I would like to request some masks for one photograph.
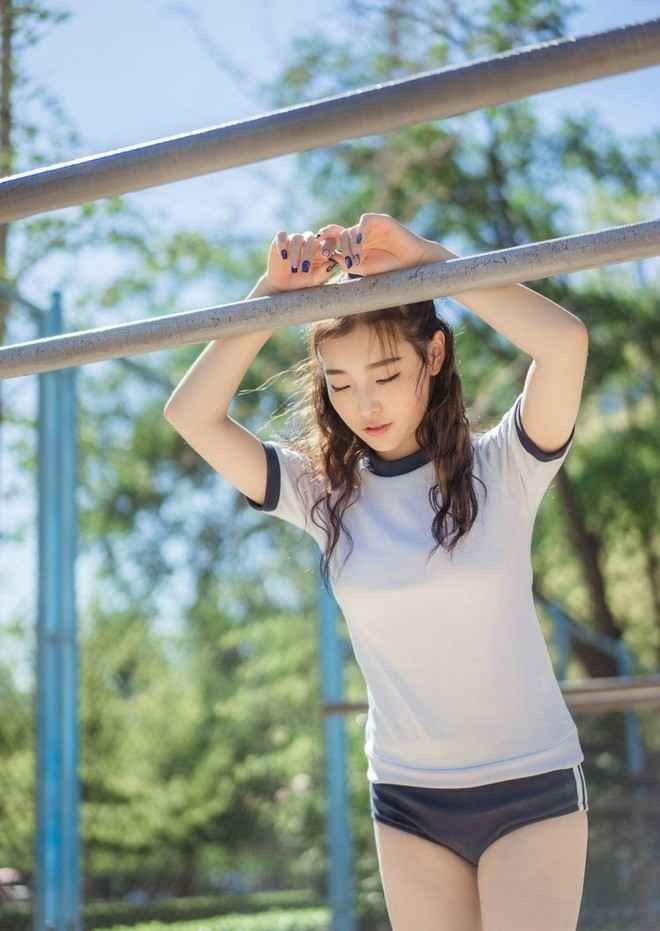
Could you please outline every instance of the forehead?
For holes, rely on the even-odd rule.
[[[330,374],[334,371],[353,372],[369,371],[376,363],[394,356],[403,358],[406,354],[405,342],[394,336],[392,343],[385,333],[384,338],[384,345],[381,347],[375,328],[360,327],[346,335],[324,340],[318,351],[318,356],[325,374]]]

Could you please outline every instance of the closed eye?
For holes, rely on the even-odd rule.
[[[386,379],[377,380],[377,384],[385,384],[394,380],[399,377],[400,373],[398,373]],[[337,387],[330,385],[331,388],[334,392],[346,390],[349,386]]]

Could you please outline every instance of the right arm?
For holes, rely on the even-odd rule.
[[[210,342],[183,377],[165,405],[164,416],[183,438],[223,477],[242,493],[258,504],[264,504],[268,472],[265,448],[259,438],[231,418],[228,413],[231,402],[255,357],[273,333],[272,328],[242,335],[224,337]],[[323,284],[335,268],[320,252],[323,239],[316,239],[312,232],[290,236],[280,231],[271,243],[267,270],[247,297],[249,299]],[[310,263],[309,272],[302,273],[302,264],[307,259]],[[282,247],[289,253],[286,261],[281,258]],[[293,274],[292,265],[301,270]]]
[[[189,444],[223,477],[241,492],[259,503],[264,502],[267,470],[265,452],[259,439],[229,416],[228,412],[231,402],[258,352],[271,336],[273,330],[264,330],[248,334],[224,337],[211,341],[199,356],[174,390],[164,409],[165,418]],[[264,275],[248,295],[247,299],[278,293]]]

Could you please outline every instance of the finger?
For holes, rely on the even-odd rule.
[[[329,256],[336,250],[341,234],[345,230],[343,226],[336,224],[330,224],[320,227],[318,233],[322,246],[322,254]]]
[[[274,239],[276,250],[282,261],[286,261],[288,258],[288,236],[286,231],[278,231]]]
[[[349,233],[351,248],[351,255],[354,265],[358,265],[361,260],[360,254],[361,250],[357,240],[362,241],[361,228],[361,224],[357,224],[349,229]]]
[[[290,269],[292,273],[298,273],[301,265],[301,257],[303,242],[303,236],[300,234],[294,234],[289,237],[289,257]]]
[[[322,253],[325,257],[330,257],[334,251],[339,234],[340,235],[342,228],[335,224],[329,224],[318,229],[317,238],[320,244]]]
[[[318,241],[312,231],[307,230],[303,235],[304,236],[301,254],[301,259],[300,272],[309,274],[316,251]]]
[[[332,256],[336,249],[337,245],[337,239],[334,237],[320,238],[319,241],[321,244],[321,254],[328,258]]]
[[[318,231],[323,237],[327,236],[338,237],[342,234],[341,233],[345,228],[338,224],[330,224],[320,227]]]
[[[346,267],[351,268],[353,264],[352,251],[349,229],[344,229],[341,235],[341,247],[344,253],[343,260]]]

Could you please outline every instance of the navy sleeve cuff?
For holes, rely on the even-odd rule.
[[[280,465],[277,453],[273,445],[267,441],[261,441],[266,454],[267,466],[267,478],[265,496],[263,506],[247,496],[243,495],[248,504],[254,509],[262,511],[274,511],[279,502],[281,487],[281,478]]]
[[[575,424],[565,443],[559,448],[553,451],[545,451],[539,448],[536,444],[526,432],[523,426],[520,413],[521,401],[521,397],[519,397],[515,407],[514,416],[516,429],[521,443],[526,450],[537,459],[541,461],[550,461],[559,458],[564,454],[574,435],[575,431]]]

